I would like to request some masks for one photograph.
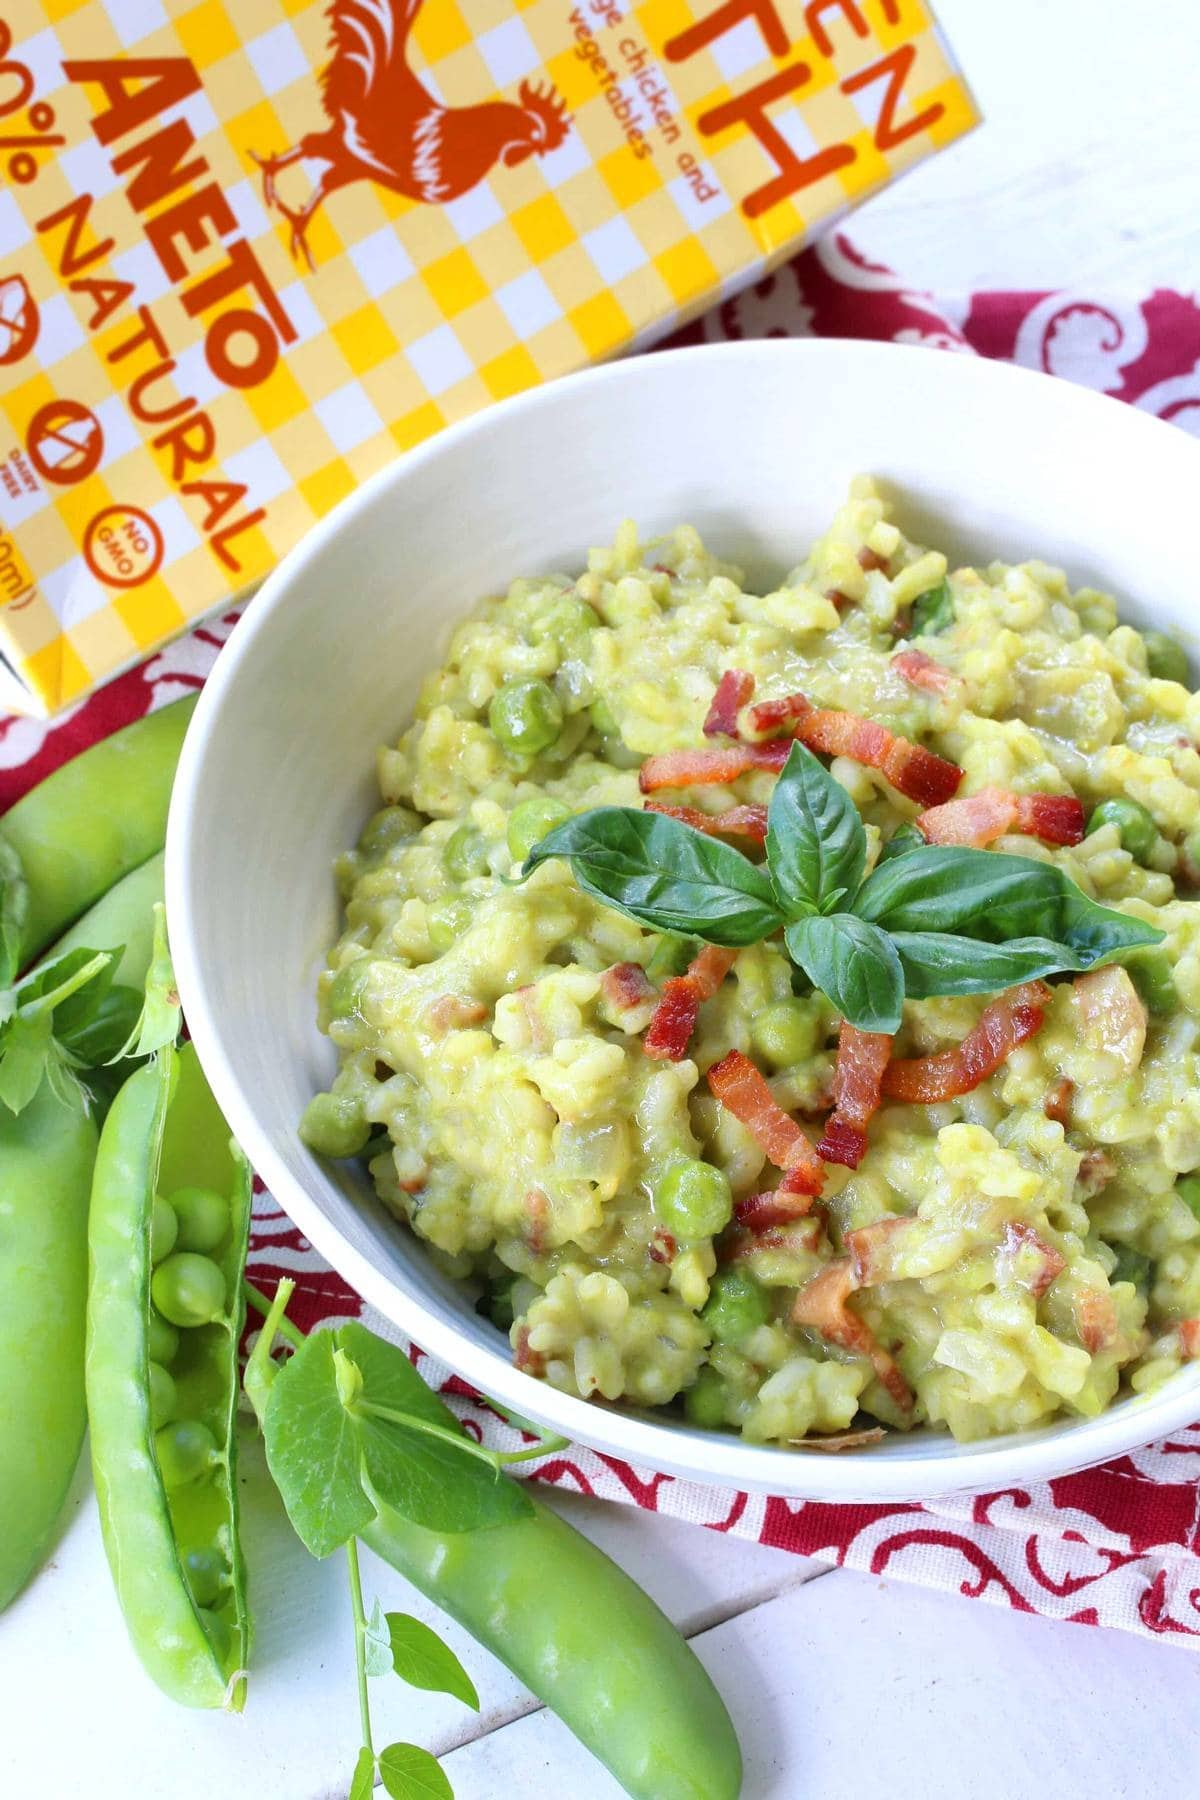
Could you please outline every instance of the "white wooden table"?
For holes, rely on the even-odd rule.
[[[747,1758],[746,1800],[1018,1800],[1051,1787],[1057,1800],[1179,1792],[1194,1767],[1200,1654],[1107,1632],[1048,1622],[849,1573],[633,1511],[562,1497],[554,1503],[628,1567],[692,1637],[731,1706]],[[851,228],[863,247],[935,292],[1024,285],[1199,289],[1200,28],[1186,0],[938,0],[937,9],[990,120],[984,129],[865,208]],[[251,1707],[241,1720],[190,1714],[172,1707],[142,1678],[121,1630],[83,1477],[54,1564],[0,1623],[0,1793],[5,1799],[198,1800],[239,1792],[264,1800],[336,1800],[346,1792],[358,1729],[348,1611],[341,1562],[313,1565],[285,1529],[254,1449],[246,1457],[247,1530],[260,1632]],[[448,1634],[474,1675],[484,1704],[477,1717],[451,1701],[375,1682],[378,1741],[417,1740],[441,1754],[459,1800],[497,1800],[514,1792],[552,1790],[570,1800],[613,1800],[619,1790],[489,1656],[451,1627]],[[368,1556],[364,1578],[388,1605],[433,1619],[433,1610]]]

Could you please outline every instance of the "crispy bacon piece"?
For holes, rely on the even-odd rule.
[[[1043,1102],[1043,1113],[1065,1127],[1070,1123],[1071,1107],[1076,1083],[1062,1075],[1047,1092]]]
[[[999,787],[986,787],[975,794],[950,801],[920,815],[915,824],[929,843],[982,848],[1008,832],[1026,834],[1057,845],[1076,845],[1084,839],[1084,805],[1075,796],[1042,794],[1023,796]]]
[[[1043,983],[1034,981],[1013,988],[990,1003],[971,1032],[954,1048],[924,1057],[893,1060],[883,1074],[882,1089],[885,1096],[909,1103],[929,1104],[958,1097],[978,1087],[1019,1046],[1041,1030],[1051,990]]]
[[[844,756],[880,771],[888,782],[903,795],[926,807],[934,807],[952,798],[962,778],[962,770],[956,765],[876,723],[849,712],[815,708],[798,720],[794,735],[811,750],[834,756]]]
[[[640,964],[624,962],[609,967],[602,974],[600,980],[602,994],[606,1002],[615,1010],[627,1010],[642,1004],[654,994],[654,987]]]
[[[818,1154],[826,1161],[857,1169],[867,1148],[866,1128],[880,1105],[882,1077],[891,1055],[893,1039],[886,1034],[864,1032],[844,1021],[840,1031],[838,1052],[833,1078],[834,1112],[826,1123],[823,1135],[817,1147]]]
[[[1115,1176],[1117,1165],[1111,1154],[1100,1148],[1093,1148],[1083,1154],[1077,1171],[1075,1185],[1081,1198],[1090,1199],[1099,1194]]]
[[[824,1167],[813,1146],[794,1119],[778,1104],[763,1075],[743,1053],[734,1049],[708,1070],[707,1081],[714,1096],[742,1122],[770,1161],[793,1176],[788,1190],[818,1195],[823,1185]]]
[[[1082,1033],[1089,1045],[1115,1059],[1127,1073],[1133,1073],[1139,1066],[1144,1052],[1148,1020],[1147,1008],[1139,995],[1127,970],[1119,966],[1110,966],[1076,977],[1072,984],[1073,1001],[1082,1022]]]
[[[1185,1357],[1200,1357],[1200,1318],[1189,1318],[1179,1324],[1179,1334],[1181,1350]]]
[[[844,1233],[844,1244],[852,1259],[856,1287],[873,1286],[896,1278],[895,1263],[897,1251],[902,1248],[904,1239],[911,1236],[914,1225],[921,1223],[910,1216],[893,1216],[879,1219],[868,1225]]]
[[[878,1344],[866,1322],[848,1308],[847,1301],[856,1284],[849,1256],[832,1260],[798,1292],[791,1314],[792,1323],[813,1329],[828,1342],[869,1358],[878,1377],[898,1406],[909,1411],[913,1404],[913,1396],[903,1375],[891,1354]]]
[[[824,1219],[815,1215],[749,1230],[742,1228],[726,1233],[722,1239],[717,1254],[722,1265],[737,1263],[763,1250],[780,1252],[789,1256],[816,1253],[824,1228]]]
[[[1034,794],[1017,797],[1016,831],[1055,845],[1073,846],[1082,842],[1085,832],[1085,817],[1082,801],[1071,795]]]
[[[680,1060],[686,1054],[701,1003],[715,994],[735,961],[738,951],[707,944],[693,960],[683,976],[671,978],[664,985],[660,1000],[643,1039],[643,1048],[647,1056],[656,1059]]]
[[[883,1426],[875,1426],[824,1436],[811,1436],[790,1441],[807,1449],[830,1453],[861,1447],[881,1440],[887,1435]]]
[[[889,558],[882,556],[865,545],[857,552],[857,560],[861,568],[866,572],[887,570]]]
[[[677,1251],[677,1243],[673,1234],[661,1228],[656,1228],[648,1248],[649,1259],[659,1264],[668,1265],[674,1260]]]
[[[1073,1309],[1076,1329],[1082,1346],[1092,1356],[1112,1346],[1118,1334],[1118,1326],[1115,1303],[1110,1292],[1093,1289],[1081,1289],[1075,1297]]]
[[[643,809],[669,816],[709,835],[746,837],[760,843],[765,841],[767,829],[767,807],[759,805],[745,804],[729,808],[717,814],[706,814],[697,808],[673,805],[655,801],[646,801]]]
[[[791,748],[787,739],[762,744],[734,743],[727,746],[680,749],[647,758],[639,772],[639,785],[642,793],[651,793],[661,788],[678,788],[699,785],[726,784],[753,769],[763,769],[779,774]]]
[[[1010,1220],[1006,1225],[1001,1252],[1014,1267],[1020,1250],[1027,1248],[1036,1252],[1036,1259],[1025,1258],[1030,1271],[1027,1278],[1017,1277],[1020,1285],[1025,1286],[1035,1299],[1040,1299],[1066,1267],[1066,1261],[1059,1251],[1046,1244],[1031,1225],[1024,1221]]]
[[[481,1003],[453,993],[448,993],[440,996],[431,1003],[426,1012],[426,1023],[430,1030],[440,1035],[451,1030],[465,1028],[482,1022],[487,1016],[488,1008]]]
[[[955,686],[959,679],[954,673],[920,650],[909,649],[891,656],[891,665],[910,686],[936,694],[943,694]]]
[[[702,729],[705,736],[725,735],[737,737],[738,713],[749,701],[754,690],[755,678],[752,673],[730,669],[721,675]]]
[[[756,703],[750,710],[747,721],[751,733],[763,738],[785,727],[789,727],[813,710],[812,704],[804,694],[799,692]]]
[[[734,1208],[735,1220],[743,1229],[756,1233],[789,1223],[810,1213],[814,1202],[812,1194],[792,1191],[781,1183],[776,1190],[748,1195],[737,1201]]]
[[[523,1324],[518,1330],[514,1347],[514,1367],[539,1379],[545,1376],[545,1359],[541,1353],[532,1349],[529,1342],[530,1330]]]
[[[549,1199],[544,1191],[537,1187],[529,1189],[525,1196],[523,1207],[526,1222],[524,1235],[529,1248],[536,1255],[540,1255],[546,1250],[546,1239],[549,1222]]]

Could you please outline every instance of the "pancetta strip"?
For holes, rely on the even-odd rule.
[[[988,1005],[973,1030],[954,1048],[924,1057],[892,1060],[882,1078],[883,1095],[909,1103],[930,1104],[955,1098],[976,1088],[1020,1045],[1040,1031],[1051,992],[1043,982],[1030,982],[1007,991]]]

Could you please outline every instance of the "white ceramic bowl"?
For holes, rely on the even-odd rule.
[[[600,1450],[697,1480],[830,1500],[910,1499],[1024,1483],[1111,1457],[1200,1416],[1200,1363],[1145,1398],[1125,1399],[1100,1417],[961,1447],[943,1434],[919,1433],[841,1456],[744,1445],[733,1437],[570,1398],[512,1369],[505,1339],[474,1312],[468,1296],[434,1269],[416,1239],[386,1215],[355,1166],[322,1164],[301,1145],[295,1128],[306,1101],[334,1072],[335,1053],[314,1025],[315,977],[337,927],[330,863],[374,808],[373,752],[407,725],[421,675],[438,662],[451,624],[469,607],[516,576],[573,567],[628,514],[649,534],[687,521],[756,580],[778,576],[825,526],[854,472],[871,471],[895,489],[911,532],[972,561],[1039,556],[1117,594],[1130,620],[1188,629],[1194,622],[1195,572],[1185,546],[1200,500],[1200,444],[1134,410],[1066,384],[971,357],[852,341],[765,341],[671,353],[609,365],[516,398],[448,431],[379,474],[312,531],[267,582],[233,635],[201,697],[183,752],[169,821],[167,887],[176,968],[191,1031],[221,1107],[257,1169],[305,1235],[371,1303],[470,1381],[519,1411]]]

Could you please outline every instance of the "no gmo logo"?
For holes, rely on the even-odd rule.
[[[108,586],[123,589],[138,587],[156,573],[163,561],[164,543],[161,531],[151,516],[137,507],[113,504],[95,515],[87,527],[82,548],[88,567],[97,578]]]

